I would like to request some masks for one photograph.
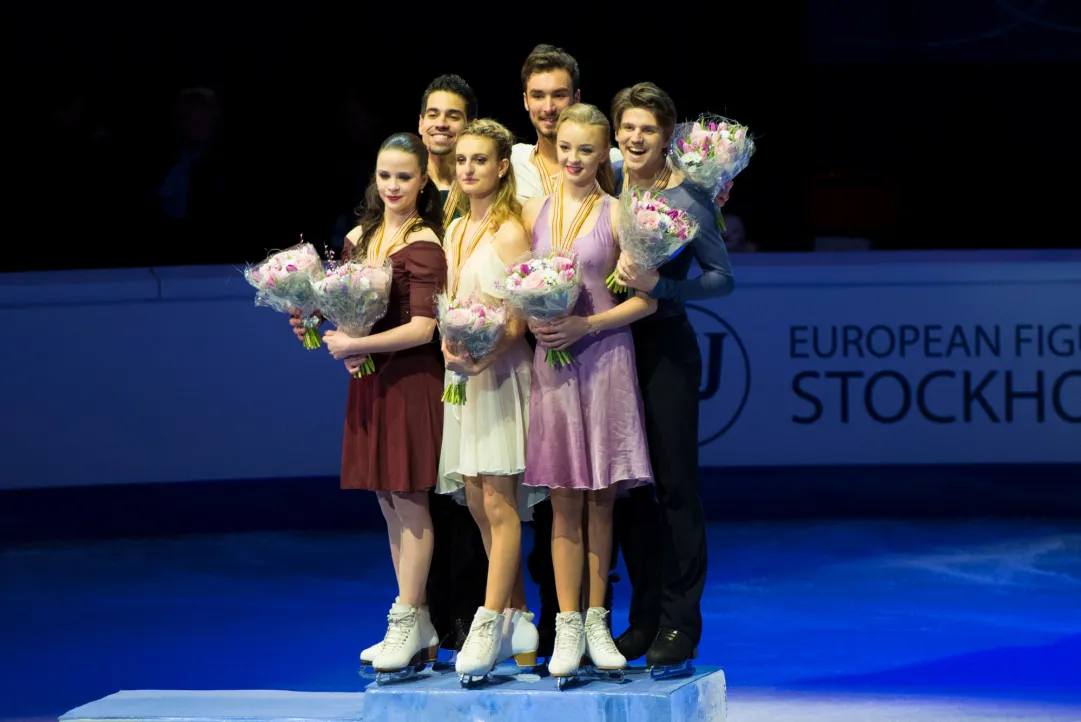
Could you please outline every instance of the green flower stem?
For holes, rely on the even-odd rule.
[[[617,272],[613,271],[606,280],[606,286],[617,295],[621,295],[627,292],[628,288],[619,282]]]
[[[558,369],[571,365],[574,356],[568,351],[564,351],[548,350],[546,353],[546,360],[549,365],[557,368]]]
[[[360,369],[353,374],[353,378],[361,378],[375,372],[375,366],[370,356],[367,356],[361,364]]]
[[[446,386],[442,397],[441,401],[459,406],[464,405],[466,401],[466,382],[455,382]]]
[[[719,230],[723,233],[727,231],[726,225],[724,221],[722,212],[718,208],[716,215],[717,222]]]
[[[306,328],[303,340],[303,347],[308,350],[313,350],[319,348],[321,344],[321,338],[318,332],[315,328]]]

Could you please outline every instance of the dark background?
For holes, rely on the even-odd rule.
[[[347,5],[313,2],[275,6],[192,1],[172,4],[7,4],[8,148],[6,163],[9,234],[2,270],[252,262],[303,237],[320,247],[331,241],[362,195],[379,141],[392,132],[416,129],[420,95],[431,78],[448,71],[462,74],[478,93],[482,115],[496,117],[530,143],[534,136],[521,102],[520,65],[534,44],[547,41],[564,47],[580,60],[583,100],[607,109],[616,90],[650,79],[671,92],[684,118],[704,111],[721,112],[748,124],[758,138],[758,153],[736,183],[727,213],[742,217],[749,237],[763,251],[811,251],[816,235],[870,238],[874,248],[1041,248],[1081,246],[1072,207],[1077,197],[1074,106],[1081,59],[1081,8],[1065,0],[862,1],[858,0],[680,5],[667,17],[658,6],[561,4]],[[155,192],[176,159],[171,111],[178,91],[195,85],[214,89],[223,113],[212,176],[215,204],[200,217],[175,223],[156,210]]]

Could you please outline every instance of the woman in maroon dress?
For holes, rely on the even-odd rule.
[[[389,257],[394,271],[387,313],[366,337],[354,338],[330,329],[322,337],[332,355],[354,372],[367,355],[373,359],[376,372],[350,381],[343,446],[341,487],[376,491],[387,525],[399,594],[390,611],[385,639],[362,653],[362,663],[372,664],[377,672],[398,672],[419,661],[433,662],[440,644],[425,603],[425,587],[433,550],[433,531],[427,496],[436,483],[442,433],[444,364],[440,348],[433,340],[436,327],[435,297],[445,285],[447,267],[442,245],[442,209],[438,190],[427,176],[427,152],[419,136],[405,133],[392,135],[380,146],[374,179],[367,191],[365,207],[356,228],[347,235],[344,255],[379,266]]]

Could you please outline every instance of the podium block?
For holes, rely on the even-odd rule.
[[[653,681],[645,668],[630,668],[622,683],[592,680],[558,691],[555,678],[527,674],[495,677],[494,682],[464,690],[455,674],[423,673],[420,679],[390,685],[371,685],[366,690],[365,722],[416,722],[420,720],[518,722],[723,722],[728,718],[725,674],[716,667],[699,667],[692,677]]]
[[[495,671],[492,682],[469,689],[462,688],[455,673],[426,671],[415,679],[381,686],[370,682],[364,692],[300,692],[273,690],[189,691],[173,690],[124,690],[72,710],[60,717],[60,722],[416,722],[431,720],[438,722],[548,722],[727,722],[726,682],[722,670],[702,666],[692,677],[655,681],[644,668],[630,669],[622,683],[589,678],[563,690],[558,690],[555,678],[516,673],[513,666]]]

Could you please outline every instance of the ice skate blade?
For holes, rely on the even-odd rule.
[[[558,689],[562,690],[576,684],[583,684],[593,681],[610,682],[621,684],[625,682],[625,669],[601,669],[589,664],[584,664],[571,675],[563,676],[556,676]]]
[[[455,671],[456,663],[455,659],[451,659],[446,661],[437,660],[431,663],[432,672],[442,673],[451,671]]]
[[[438,661],[438,647],[430,647],[421,650],[414,655],[407,666],[401,670],[389,669],[380,670],[373,667],[375,666],[367,667],[377,674],[400,674],[410,669],[418,673],[424,670],[428,664],[436,665]]]
[[[625,679],[625,669],[621,668],[611,669],[602,669],[592,665],[584,665],[579,673],[590,679],[594,679],[600,681],[608,681],[618,683],[623,683]]]
[[[539,680],[541,676],[535,674],[536,666],[523,666],[522,661],[535,661],[535,656],[531,653],[523,653],[504,659],[497,658],[486,674],[482,675],[460,673],[455,669],[463,688],[472,688],[483,683],[500,683],[518,678],[522,675],[533,675]],[[515,672],[511,672],[512,667],[506,663],[513,662]]]
[[[400,670],[375,670],[375,680],[377,685],[393,684],[398,683],[416,678],[420,672],[424,670],[427,665],[420,663],[405,668]]]
[[[380,686],[401,683],[418,677],[418,669],[410,668],[393,672],[377,672],[375,675],[376,684]]]
[[[474,675],[460,674],[459,676],[460,684],[463,689],[473,689],[484,684],[484,683],[488,681],[488,675]]]
[[[656,666],[650,667],[650,675],[653,680],[662,680],[694,675],[696,671],[691,659],[681,664],[664,666]]]

